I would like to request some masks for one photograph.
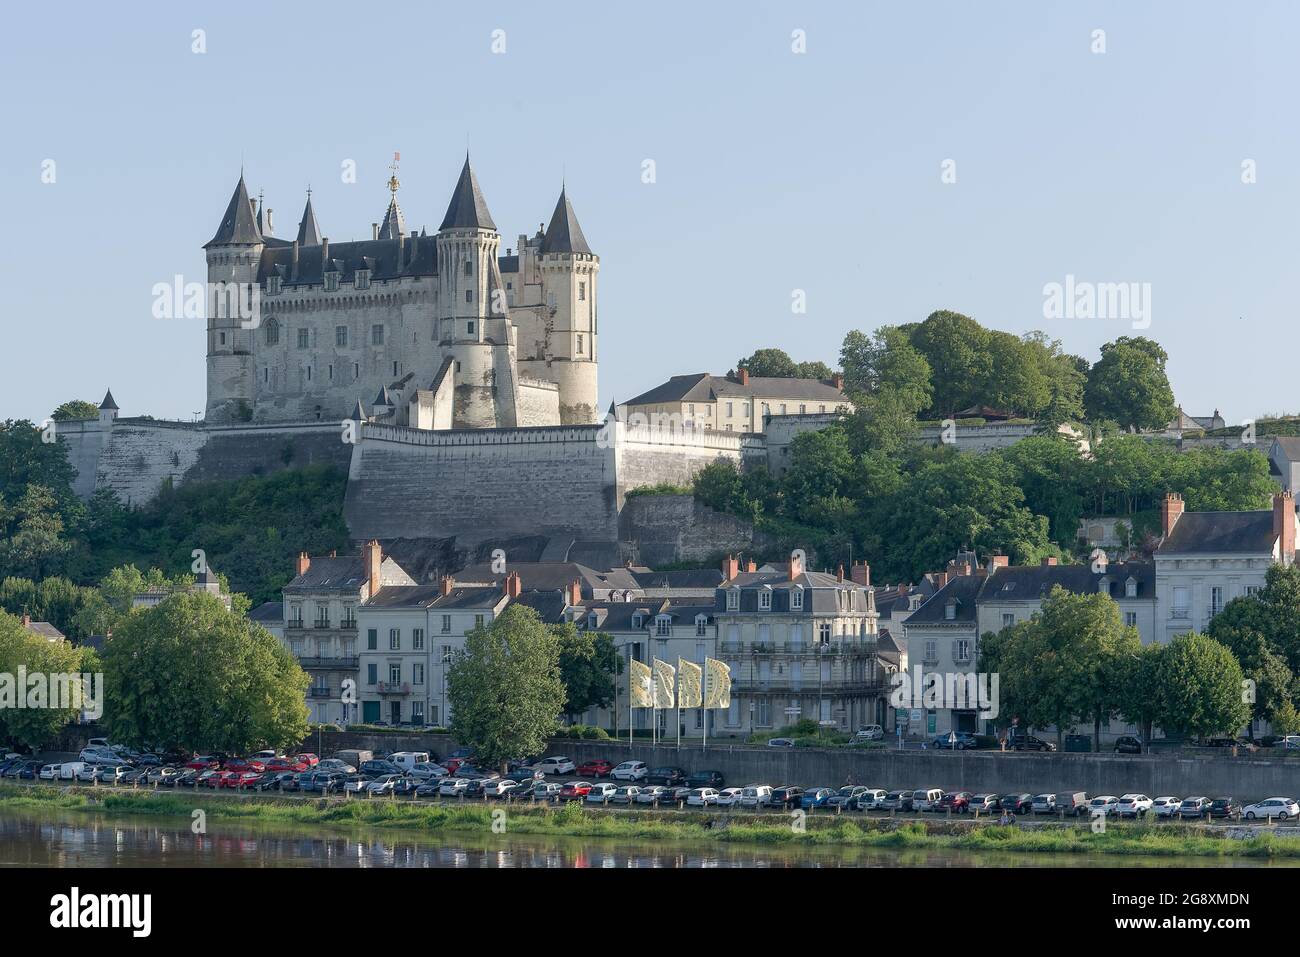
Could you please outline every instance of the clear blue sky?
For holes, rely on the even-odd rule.
[[[125,413],[188,418],[205,403],[204,335],[201,322],[151,318],[151,287],[176,275],[203,280],[204,254],[244,163],[251,189],[264,191],[281,237],[295,231],[309,181],[324,235],[336,240],[365,237],[386,206],[386,167],[394,149],[402,151],[401,202],[410,226],[438,227],[468,143],[504,248],[550,217],[563,174],[588,241],[601,257],[601,404],[628,398],[675,373],[724,372],[741,356],[766,345],[834,364],[845,331],[916,320],[945,307],[1014,333],[1039,327],[1092,360],[1100,343],[1134,332],[1124,320],[1043,319],[1043,284],[1066,279],[1152,283],[1151,335],[1168,349],[1175,394],[1192,415],[1220,408],[1230,421],[1300,407],[1292,395],[1300,202],[1300,128],[1294,116],[1300,8],[1288,3],[746,3],[388,4],[292,3],[18,5],[8,11],[0,45],[6,140],[0,154],[0,273],[4,291],[0,417],[42,418],[65,398],[99,399],[110,385]],[[1258,183],[1241,184],[1242,160],[1257,161]],[[808,313],[791,314],[793,289],[806,290]],[[491,54],[491,31],[506,30],[507,53]],[[206,30],[207,54],[191,53],[191,31]],[[1106,30],[1106,54],[1089,52],[1093,29]],[[956,160],[957,184],[941,183],[940,163]],[[357,161],[358,183],[340,182],[343,160]],[[807,54],[791,53],[793,29],[806,30]],[[657,183],[641,183],[643,159],[656,160]],[[56,183],[41,183],[43,160],[56,161]]]

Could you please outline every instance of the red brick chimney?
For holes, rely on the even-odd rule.
[[[506,578],[504,584],[504,594],[513,599],[518,598],[521,592],[522,588],[521,578],[517,571],[512,571]]]
[[[1162,536],[1168,538],[1184,510],[1184,503],[1180,493],[1168,493],[1161,505],[1161,514]]]
[[[750,381],[750,375],[747,369],[742,368],[737,371],[737,379],[742,386],[748,386]]]
[[[1009,558],[1005,555],[992,555],[990,561],[990,567],[994,569],[998,568],[1009,567]]]
[[[850,577],[853,582],[859,585],[866,587],[870,587],[870,566],[865,562],[853,562],[850,571]]]
[[[757,570],[756,562],[752,558],[746,560],[744,570],[748,573],[755,573]]]
[[[733,555],[728,555],[723,560],[721,564],[721,569],[723,576],[723,581],[728,582],[734,579],[740,573],[740,563],[738,558]]]
[[[296,575],[300,576],[305,574],[309,569],[311,560],[307,553],[303,551],[298,556],[296,564]]]
[[[370,597],[376,595],[381,587],[381,576],[382,554],[380,545],[377,540],[371,540],[364,545],[363,555],[365,562],[365,568]]]
[[[450,576],[444,576],[439,579],[440,589],[440,594],[445,597],[450,594],[454,584],[454,579]]]
[[[804,567],[801,552],[795,551],[791,553],[790,560],[789,577],[792,582],[804,573]]]
[[[1283,564],[1290,564],[1294,561],[1296,549],[1296,527],[1294,498],[1292,492],[1284,491],[1273,496],[1273,524],[1274,532],[1278,539],[1280,558]]]
[[[946,571],[942,572],[934,573],[933,578],[936,589],[940,589],[948,583],[950,576],[949,572]]]
[[[842,563],[838,565],[837,574],[837,580],[840,584],[844,582],[844,567]]]
[[[575,579],[566,587],[566,603],[571,607],[575,607],[581,605],[582,599],[581,580]]]
[[[1044,567],[1053,567],[1057,565],[1058,561],[1056,557],[1043,557],[1040,564]]]
[[[844,377],[842,373],[837,373],[833,376],[832,383],[834,388],[840,391],[843,391],[844,385]]]

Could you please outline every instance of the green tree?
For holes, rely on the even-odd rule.
[[[1159,724],[1167,731],[1198,737],[1221,733],[1234,734],[1249,720],[1251,708],[1243,693],[1243,675],[1240,665],[1227,646],[1204,635],[1190,632],[1172,639],[1161,658],[1158,693],[1160,712]]]
[[[601,632],[581,631],[571,622],[552,627],[560,642],[559,668],[565,691],[565,714],[570,724],[579,715],[592,708],[607,708],[614,702],[616,689],[616,676],[622,672],[622,661],[609,634]]]
[[[896,401],[898,407],[913,416],[931,405],[933,398],[930,365],[901,329],[887,326],[879,328],[871,339],[856,330],[847,333],[841,349],[841,363],[844,369],[846,391],[858,402],[868,398],[887,396]]]
[[[309,679],[285,647],[266,630],[226,608],[210,593],[175,593],[157,605],[131,614],[104,646],[103,663],[107,696],[105,719],[112,737],[127,744],[175,750],[210,750],[242,753],[261,748],[289,748],[301,742],[308,730],[308,711],[304,700]]]
[[[51,418],[56,421],[62,421],[86,419],[98,419],[99,409],[95,403],[83,400],[70,400],[59,405],[52,414]]]
[[[774,348],[766,348],[758,350],[750,356],[738,360],[736,368],[748,371],[750,375],[760,377],[830,379],[835,373],[822,361],[796,362],[785,351]]]
[[[72,684],[81,687],[82,657],[79,649],[67,642],[52,642],[25,629],[19,618],[0,611],[0,736],[10,743],[38,749],[52,743],[67,725],[78,717],[79,709],[74,706],[86,700],[69,696]],[[21,670],[27,676],[26,686],[20,686],[16,680]],[[22,696],[21,708],[17,697]]]
[[[931,314],[920,324],[902,327],[932,370],[931,383],[933,393],[932,418],[944,417],[983,399],[983,390],[990,379],[993,364],[990,352],[988,331],[972,319],[956,312],[941,310]]]
[[[455,658],[448,673],[448,694],[452,711],[452,731],[460,742],[473,747],[483,766],[499,765],[504,773],[506,761],[534,756],[542,751],[565,706],[565,688],[559,667],[561,639],[540,621],[532,609],[513,603],[491,623],[476,628],[466,636],[464,649]]]
[[[9,534],[6,541],[0,543],[0,565],[11,573],[37,579],[51,572],[72,546],[64,537],[64,522],[57,500],[51,490],[41,485],[29,484],[10,515]]]
[[[1166,428],[1176,415],[1177,409],[1166,372],[1167,354],[1155,341],[1146,338],[1122,336],[1113,342],[1102,345],[1100,358],[1090,371],[1085,391],[1085,404],[1089,418],[1114,420],[1123,427],[1141,430],[1160,430]]]
[[[1141,646],[1133,655],[1123,655],[1118,660],[1118,711],[1124,720],[1138,726],[1144,746],[1149,749],[1154,724],[1160,717],[1159,692],[1163,650],[1166,646],[1158,644]]]

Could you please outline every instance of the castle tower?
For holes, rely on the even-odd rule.
[[[437,310],[441,353],[453,360],[454,394],[453,428],[488,428],[514,425],[514,381],[510,363],[497,360],[513,357],[513,336],[497,259],[500,238],[467,157],[436,238],[438,265]]]
[[[256,287],[259,262],[265,244],[242,173],[216,234],[204,247],[208,264],[207,375],[207,400],[205,418],[211,422],[241,421],[251,417],[254,397],[255,375],[252,352],[254,330],[242,325],[251,325],[234,305],[251,301],[239,292]]]
[[[296,240],[300,247],[321,245],[322,238],[319,226],[314,211],[311,199],[311,191],[308,187],[306,204],[297,235]]]
[[[564,186],[538,251],[543,288],[543,308],[548,349],[545,356],[519,360],[520,373],[556,383],[559,387],[560,414],[562,424],[589,424],[598,421],[597,352],[598,317],[597,304],[599,258],[591,251],[580,226],[566,190]]]
[[[113,423],[116,419],[120,410],[111,393],[111,387],[107,392],[99,407],[98,418],[101,429],[106,431],[111,429]]]

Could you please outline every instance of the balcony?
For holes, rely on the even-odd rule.
[[[1190,618],[1190,606],[1174,606],[1171,610],[1170,619],[1185,620]]]
[[[327,699],[331,697],[331,689],[325,688],[314,687],[309,689],[309,697],[313,699]]]
[[[301,619],[291,619],[286,621],[285,625],[286,629],[302,629],[304,626],[304,621]]]
[[[357,627],[357,620],[355,617],[349,618],[344,617],[339,624],[339,629],[347,631],[356,631]]]
[[[411,687],[409,683],[403,683],[399,684],[388,682],[380,682],[377,686],[378,694],[388,696],[409,696],[412,692]]]
[[[313,628],[318,629],[328,629],[331,627],[329,618],[318,618],[313,623]]]
[[[359,665],[359,657],[339,656],[335,657],[327,656],[319,657],[305,657],[297,659],[301,668],[308,669],[348,670],[356,670]]]

